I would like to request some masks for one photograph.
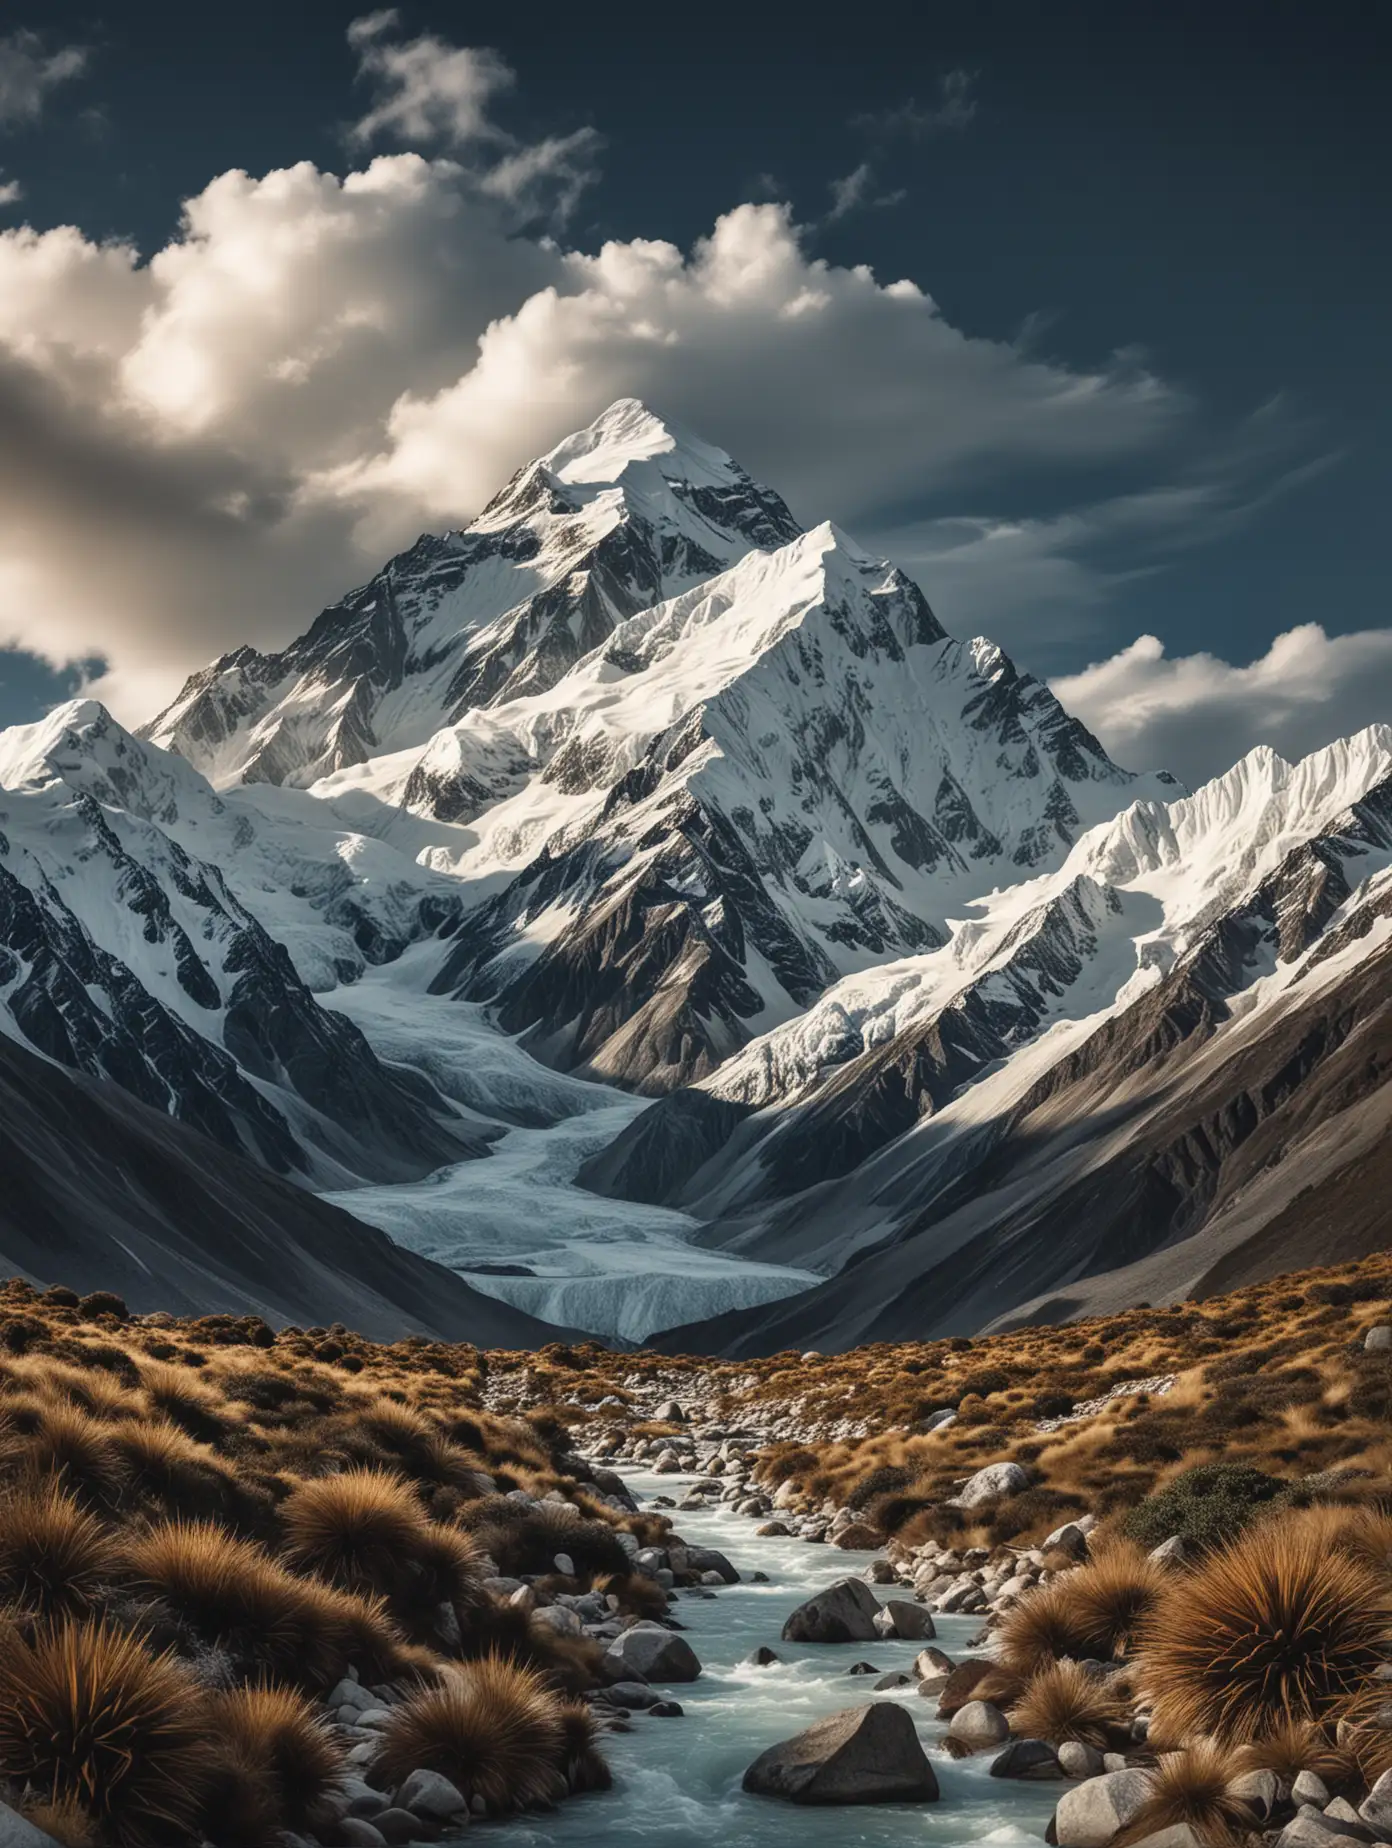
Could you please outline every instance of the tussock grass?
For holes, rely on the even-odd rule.
[[[1167,1828],[1187,1824],[1209,1848],[1244,1842],[1252,1826],[1252,1814],[1242,1802],[1230,1794],[1227,1787],[1239,1767],[1231,1752],[1209,1740],[1196,1742],[1186,1750],[1163,1755],[1149,1775],[1150,1789],[1144,1804],[1116,1839],[1116,1848],[1125,1848]]]
[[[1321,1720],[1341,1710],[1368,1685],[1392,1642],[1386,1583],[1356,1559],[1323,1546],[1316,1531],[1297,1522],[1272,1521],[1227,1544],[1175,1584],[1154,1614],[1143,1638],[1143,1682],[1153,1701],[1152,1734],[1167,1744],[1205,1733],[1231,1746],[1261,1739],[1283,1724]]]
[[[0,1763],[15,1783],[39,1801],[73,1806],[90,1816],[102,1834],[124,1848],[198,1840],[198,1821],[211,1773],[202,1692],[172,1656],[154,1656],[134,1638],[101,1623],[81,1625],[65,1621],[27,1641],[12,1631],[0,1651]]]
[[[113,1573],[117,1552],[114,1540],[99,1520],[64,1493],[56,1481],[7,1495],[0,1502],[0,1604],[46,1617],[77,1613],[91,1606]]]
[[[246,1686],[213,1697],[210,1716],[217,1735],[238,1766],[248,1768],[269,1790],[271,1811],[283,1826],[299,1832],[310,1827],[321,1814],[324,1800],[340,1786],[347,1770],[346,1753],[321,1715],[302,1695],[286,1687]]]
[[[1042,1739],[1056,1745],[1073,1740],[1102,1749],[1114,1749],[1127,1733],[1130,1709],[1106,1680],[1091,1675],[1074,1661],[1059,1661],[1037,1670],[1007,1713],[1016,1737]]]
[[[467,1797],[481,1797],[492,1812],[501,1813],[554,1799],[566,1789],[565,1770],[574,1724],[569,1735],[562,1703],[536,1672],[493,1655],[451,1671],[443,1683],[394,1708],[372,1766],[375,1775],[387,1784],[398,1783],[417,1765],[430,1768],[449,1778]]]

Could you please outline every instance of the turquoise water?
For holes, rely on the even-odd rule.
[[[742,1572],[763,1570],[771,1582],[727,1587],[710,1602],[682,1596],[672,1606],[704,1668],[701,1680],[669,1689],[686,1711],[680,1720],[634,1715],[632,1734],[612,1736],[605,1748],[615,1775],[615,1790],[569,1800],[552,1815],[507,1823],[508,1840],[522,1848],[602,1848],[876,1848],[913,1842],[948,1848],[970,1843],[1039,1843],[1063,1784],[1025,1784],[989,1778],[990,1753],[955,1762],[943,1751],[944,1724],[934,1719],[935,1703],[912,1692],[871,1694],[870,1679],[847,1676],[851,1663],[868,1659],[883,1673],[908,1668],[922,1645],[895,1641],[831,1646],[781,1643],[782,1622],[797,1603],[840,1576],[860,1573],[873,1556],[790,1540],[755,1538],[753,1522],[721,1509],[675,1516],[683,1538],[722,1549]],[[801,1730],[816,1718],[870,1699],[897,1699],[910,1711],[941,1788],[936,1804],[806,1807],[743,1794],[739,1783],[748,1764],[766,1747]],[[980,1618],[936,1617],[939,1644],[955,1659],[963,1654]],[[623,1472],[635,1494],[681,1496],[686,1478]],[[759,1644],[769,1644],[784,1660],[761,1670],[742,1661]]]

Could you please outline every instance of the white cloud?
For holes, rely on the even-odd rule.
[[[0,181],[0,206],[10,205],[19,202],[23,196],[23,185],[17,180],[12,179],[8,181]]]
[[[1267,744],[1292,761],[1340,736],[1387,718],[1392,709],[1392,630],[1375,630],[1330,637],[1319,623],[1308,623],[1277,635],[1264,655],[1242,666],[1205,652],[1171,658],[1158,638],[1145,634],[1112,657],[1051,683],[1060,700],[1095,732],[1118,761],[1137,766],[1174,766],[1191,783],[1219,773],[1255,745]]]
[[[72,44],[49,52],[40,36],[32,30],[20,29],[0,38],[0,130],[29,126],[40,119],[50,90],[80,75],[87,63],[87,50]]]
[[[621,395],[636,394],[707,434],[784,492],[804,517],[876,526],[890,504],[1009,466],[1048,470],[1145,453],[1172,433],[1186,405],[1160,381],[1128,365],[1079,371],[952,328],[921,288],[808,257],[785,206],[738,205],[690,250],[639,238],[579,251],[547,236],[519,235],[506,186],[455,163],[403,152],[340,179],[307,163],[261,176],[224,172],[187,203],[178,233],[147,261],[127,244],[94,242],[72,227],[0,231],[0,632],[60,663],[103,652],[114,668],[102,691],[127,719],[144,718],[188,670],[241,641],[276,646],[423,528],[466,520],[515,467]]]

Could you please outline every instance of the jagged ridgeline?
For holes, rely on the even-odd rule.
[[[1193,796],[1162,771],[1134,775],[988,640],[950,637],[911,578],[828,523],[808,529],[728,456],[625,399],[519,472],[469,527],[421,539],[275,654],[242,647],[191,678],[171,707],[135,734],[87,701],[0,736],[0,1020],[18,1045],[218,1144],[218,1159],[286,1178],[525,1313],[603,1333],[744,1351],[977,1327],[1002,1314],[1066,1315],[1091,1302],[1165,1298],[1220,1262],[1233,1279],[1384,1242],[1379,1194],[1351,1185],[1350,1163],[1381,1145],[1384,965],[1392,732],[1378,727],[1292,766],[1260,751]],[[87,1256],[105,1248],[133,1299],[143,1287],[87,1206]],[[60,1219],[52,1172],[29,1186]]]

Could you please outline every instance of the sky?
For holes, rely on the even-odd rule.
[[[1199,781],[1261,742],[1294,756],[1392,713],[1392,634],[1384,535],[1392,442],[1389,328],[1392,18],[1378,2],[967,0],[825,15],[805,10],[419,4],[370,12],[321,0],[209,10],[127,0],[112,10],[48,0],[0,17],[0,723],[22,722],[86,689],[132,725],[153,715],[190,671],[243,642],[275,648],[421,532],[467,521],[515,467],[620,396],[636,395],[728,450],[812,524],[829,517],[915,574],[949,631],[988,634],[1053,686],[1121,761]]]

